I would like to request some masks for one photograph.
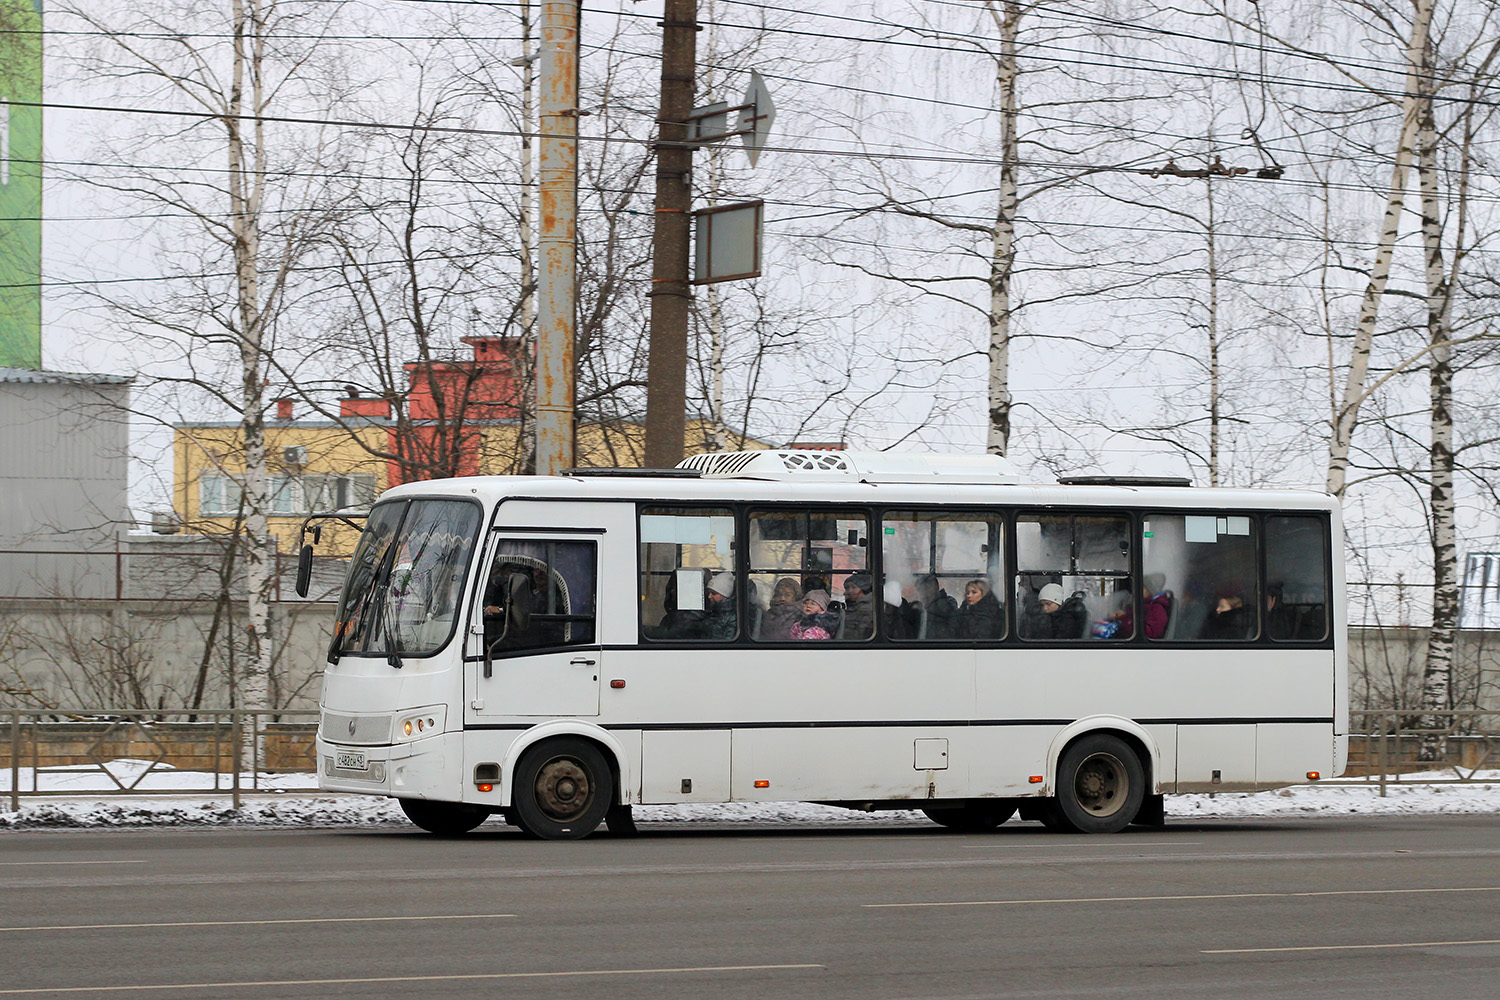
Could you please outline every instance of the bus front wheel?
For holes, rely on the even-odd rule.
[[[458,836],[468,833],[480,825],[491,814],[488,808],[469,804],[411,799],[399,799],[400,807],[409,820],[424,831],[441,836]]]
[[[529,835],[546,840],[580,839],[592,833],[604,818],[613,799],[613,780],[605,758],[591,742],[575,737],[548,740],[528,750],[516,767],[512,816],[519,827]]]
[[[1084,737],[1068,747],[1061,757],[1058,770],[1056,807],[1068,825],[1082,833],[1115,833],[1129,825],[1139,812],[1145,793],[1144,769],[1134,750],[1118,737],[1106,734],[1095,734]]]

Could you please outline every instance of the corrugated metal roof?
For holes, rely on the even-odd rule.
[[[134,380],[131,376],[125,376],[84,373],[72,373],[25,369],[0,366],[0,383],[84,384],[129,384]]]

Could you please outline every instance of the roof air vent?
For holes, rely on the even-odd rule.
[[[801,450],[766,450],[701,454],[685,459],[678,468],[698,470],[704,479],[744,479],[815,482],[850,481],[872,483],[967,483],[1014,484],[1021,481],[1007,459],[991,455],[917,455],[897,453]]]

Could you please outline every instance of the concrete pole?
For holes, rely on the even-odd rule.
[[[689,263],[692,149],[682,145],[687,136],[687,119],[694,104],[697,19],[697,0],[665,0],[661,86],[658,132],[655,216],[644,462],[647,467],[670,468],[682,460],[684,454],[688,332],[691,298]]]
[[[541,79],[539,99],[540,137],[540,220],[538,243],[540,262],[537,303],[536,426],[536,473],[553,476],[574,465],[574,358],[576,298],[576,245],[579,0],[545,0],[541,5],[540,45]]]

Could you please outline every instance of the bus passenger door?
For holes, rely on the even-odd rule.
[[[602,650],[597,631],[597,588],[600,539],[589,533],[551,533],[538,528],[512,533],[501,527],[492,532],[476,607],[470,620],[470,708],[477,717],[522,716],[566,717],[598,716]]]

